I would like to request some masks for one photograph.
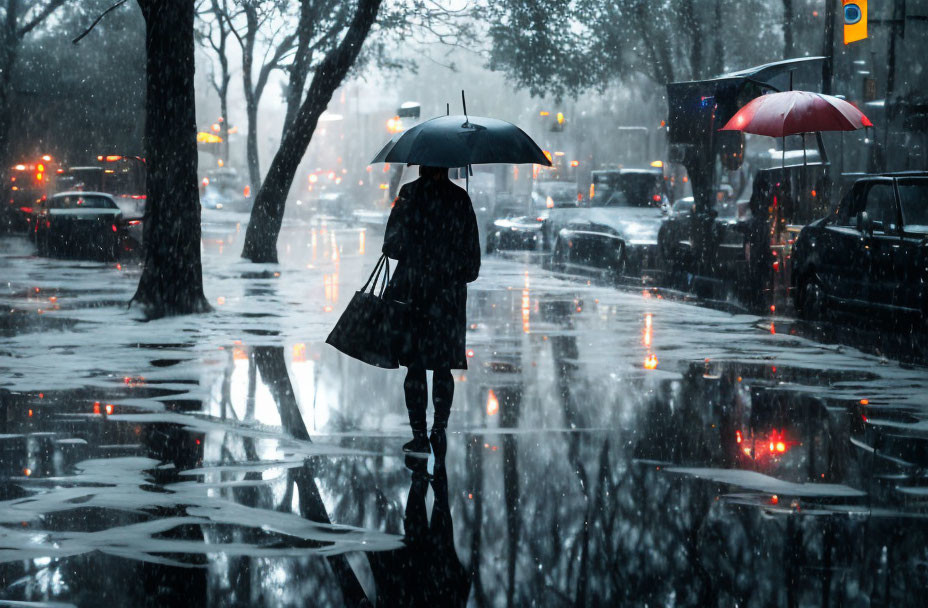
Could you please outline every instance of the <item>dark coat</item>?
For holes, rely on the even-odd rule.
[[[476,218],[468,193],[447,179],[419,179],[401,188],[387,223],[383,253],[399,262],[384,296],[409,304],[409,331],[399,358],[400,365],[436,369],[466,369],[466,284],[477,279],[480,266],[480,250]]]

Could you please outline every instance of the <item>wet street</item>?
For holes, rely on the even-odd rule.
[[[28,240],[0,236],[0,606],[275,606],[408,605],[466,603],[472,606],[917,606],[928,591],[928,371],[918,343],[879,327],[845,330],[723,310],[669,291],[625,285],[618,287],[556,273],[525,257],[487,257],[469,292],[468,370],[457,373],[445,463],[403,457],[401,446],[409,437],[401,371],[376,369],[345,357],[323,341],[379,255],[381,229],[290,219],[280,241],[281,265],[260,266],[239,259],[247,216],[203,211],[204,287],[214,313],[146,322],[127,304],[139,279],[136,265],[35,257]]]

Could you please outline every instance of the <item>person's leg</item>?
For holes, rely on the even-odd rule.
[[[435,456],[436,466],[443,466],[447,445],[445,430],[449,419],[453,396],[454,386],[452,373],[447,369],[433,371],[432,399],[434,408],[434,414],[432,430],[429,440]]]
[[[427,438],[427,413],[428,393],[425,368],[409,366],[404,384],[405,397],[411,429],[413,433],[413,440],[403,446],[404,451],[429,451],[429,444]]]
[[[442,431],[446,429],[452,405],[454,389],[454,383],[452,374],[450,369],[442,369],[433,371],[432,401],[434,408],[433,431],[438,430]]]

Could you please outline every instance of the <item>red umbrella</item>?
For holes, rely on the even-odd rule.
[[[803,91],[788,91],[762,95],[752,100],[738,111],[721,130],[733,130],[774,137],[784,137],[790,135],[823,131],[850,131],[873,126],[872,122],[858,109],[846,101],[829,95]]]

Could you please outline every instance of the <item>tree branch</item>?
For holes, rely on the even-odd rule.
[[[43,22],[50,14],[67,1],[68,0],[51,0],[33,19],[17,30],[16,34],[18,38],[22,38],[29,32]],[[121,0],[121,3],[127,0]]]
[[[116,3],[107,9],[97,17],[91,25],[81,34],[72,40],[72,44],[77,44],[92,31],[101,20],[109,13],[125,3],[128,0],[118,0]],[[45,16],[39,15],[43,20],[47,17],[50,12],[62,4],[65,0],[53,0],[53,2],[46,7]],[[34,19],[32,28],[37,24]]]

